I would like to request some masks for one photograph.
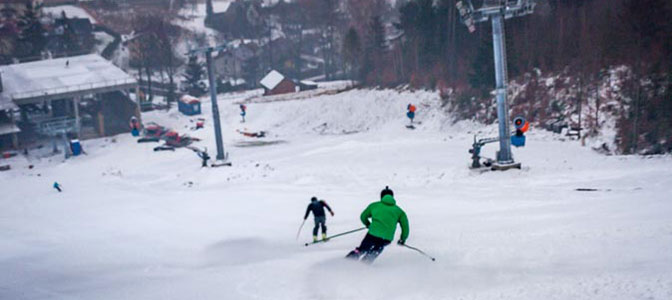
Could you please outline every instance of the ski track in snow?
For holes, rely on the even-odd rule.
[[[515,158],[523,163],[523,170],[481,173],[467,169],[473,134],[495,136],[497,127],[464,122],[454,124],[440,106],[436,93],[357,90],[307,100],[248,104],[247,123],[239,123],[238,98],[228,95],[219,100],[225,145],[234,166],[201,170],[200,161],[191,150],[153,152],[154,143],[138,144],[129,134],[82,142],[88,154],[65,161],[59,156],[48,158],[11,157],[12,171],[0,173],[2,191],[0,218],[0,299],[672,299],[672,206],[669,188],[672,182],[672,157],[602,156],[574,142],[561,142],[551,133],[531,130],[526,148],[514,149]],[[341,259],[363,238],[363,231],[304,248],[313,224],[309,218],[297,242],[295,234],[311,195],[327,201],[337,214],[326,222],[331,234],[359,228],[359,212],[371,202],[387,184],[409,216],[411,232],[408,242],[437,258],[436,263],[392,243],[372,266]],[[215,155],[210,103],[204,99],[203,115],[188,118],[175,110],[143,114],[143,121],[155,121],[204,140],[195,144]],[[235,129],[270,132],[262,141],[280,143],[254,147],[235,147],[238,142],[259,141],[238,135]],[[405,110],[408,101],[419,105],[417,120],[422,122],[415,131],[406,130]],[[207,118],[205,130],[189,131],[197,117]],[[484,147],[485,156],[494,157],[495,145]],[[54,180],[63,185],[63,194],[51,189]],[[597,192],[578,192],[576,188],[596,188]]]

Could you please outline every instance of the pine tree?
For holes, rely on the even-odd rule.
[[[193,96],[198,97],[205,94],[205,89],[199,84],[204,76],[204,68],[202,64],[198,62],[197,56],[191,56],[187,65],[185,72],[184,77],[187,83],[187,87],[186,92]]]
[[[484,91],[482,96],[487,96],[489,91],[495,87],[495,73],[493,53],[493,48],[492,40],[489,35],[485,35],[478,49],[474,58],[471,63],[471,71],[468,75],[468,79],[471,87]]]
[[[6,64],[10,63],[15,56],[15,51],[17,46],[16,35],[17,37],[17,32],[16,28],[7,23],[0,25],[0,65]]]
[[[437,43],[437,39],[435,34],[436,30],[436,21],[434,8],[432,0],[418,0],[418,15],[416,19],[417,24],[416,24],[419,35],[419,40],[421,52],[419,53],[420,63],[420,68],[426,72],[430,72],[430,69],[436,61],[438,55]]]
[[[369,82],[373,79],[373,83],[377,84],[381,84],[381,75],[385,58],[384,58],[387,48],[387,44],[385,38],[385,30],[380,16],[374,16],[370,19],[364,57],[361,70],[362,75],[361,76],[364,80],[368,80]],[[370,78],[369,77],[372,71],[374,75],[374,78]]]
[[[41,4],[34,6],[30,0],[26,4],[26,9],[23,16],[21,16],[18,22],[19,28],[19,40],[22,45],[24,51],[20,51],[24,56],[22,57],[39,57],[47,44],[46,31],[41,23],[40,24],[39,13],[41,8]]]
[[[214,14],[214,10],[212,0],[206,0],[206,17],[209,18]]]
[[[71,54],[80,52],[82,49],[80,41],[80,37],[76,33],[72,27],[70,19],[67,16],[63,10],[60,19],[63,31],[60,37],[59,43],[60,47],[59,51],[66,55],[71,55]]]
[[[361,44],[359,36],[356,30],[352,26],[346,34],[344,39],[342,53],[343,58],[345,62],[350,73],[350,77],[354,80],[356,76],[353,74],[356,74],[359,67],[361,54]]]

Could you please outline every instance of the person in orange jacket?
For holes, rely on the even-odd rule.
[[[416,106],[413,106],[415,105],[409,103],[407,107],[407,116],[410,120],[412,125],[414,119],[416,110]]]

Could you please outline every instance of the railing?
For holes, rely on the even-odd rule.
[[[58,118],[48,119],[37,124],[37,128],[39,133],[46,135],[52,136],[68,132],[76,131],[76,119],[68,117],[60,117]]]
[[[131,78],[124,79],[83,84],[61,87],[39,90],[35,91],[14,93],[10,95],[13,100],[17,100],[42,96],[64,94],[64,93],[75,92],[84,90],[88,90],[113,86],[131,84],[136,84],[137,82],[135,79]]]

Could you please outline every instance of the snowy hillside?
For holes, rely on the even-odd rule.
[[[463,122],[453,125],[435,93],[385,90],[355,90],[308,99],[247,104],[247,123],[240,123],[238,103],[248,95],[223,95],[219,100],[225,147],[234,166],[201,169],[199,159],[191,150],[152,152],[157,143],[138,144],[130,134],[82,142],[88,154],[65,161],[60,158],[15,157],[8,160],[13,170],[0,173],[0,206],[0,299],[636,299],[672,299],[672,204],[668,187],[672,184],[672,157],[604,156],[576,143],[562,142],[546,131],[531,130],[526,148],[514,149],[514,158],[523,163],[523,170],[481,173],[467,169],[473,134],[482,129],[482,136],[494,136],[496,127]],[[399,205],[408,213],[411,228],[408,243],[438,258],[435,262],[392,243],[371,267],[342,258],[362,240],[363,232],[343,236],[322,244],[303,247],[311,239],[312,219],[308,220],[298,240],[296,234],[311,195],[327,201],[336,213],[326,221],[330,235],[362,227],[358,214],[377,197],[386,184],[393,189]],[[203,115],[187,117],[174,110],[144,113],[143,122],[153,121],[204,140],[193,144],[215,155],[210,103],[203,103]],[[406,104],[417,104],[417,130],[406,130]],[[248,138],[235,131],[268,131],[267,138]],[[207,119],[203,130],[191,131],[198,117]],[[494,157],[493,145],[485,146],[485,156]],[[63,186],[62,194],[51,188],[55,180]],[[576,188],[595,189],[584,193]]]

